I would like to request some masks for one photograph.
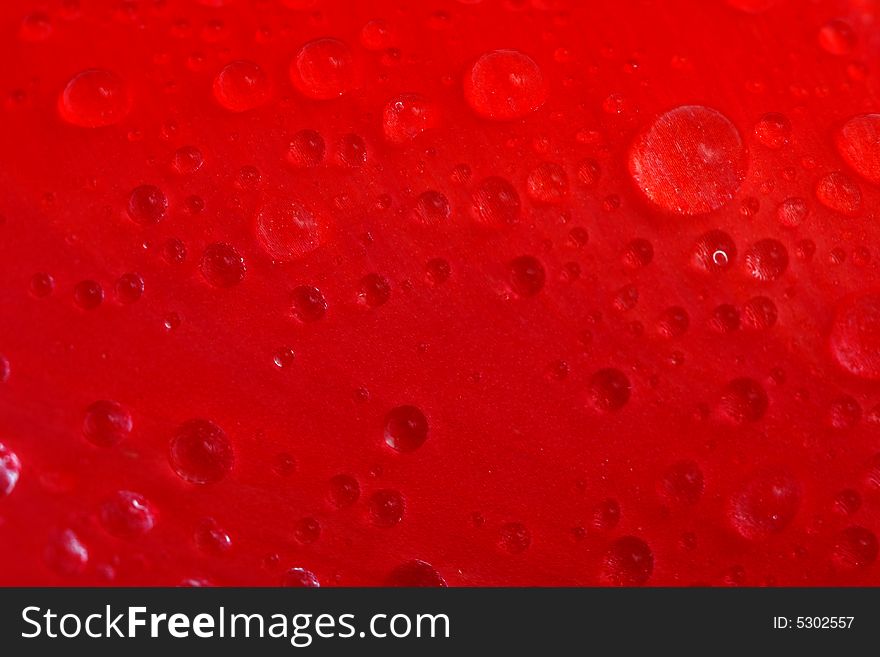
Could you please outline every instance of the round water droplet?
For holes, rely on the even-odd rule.
[[[416,450],[426,441],[428,434],[428,423],[426,417],[419,408],[409,405],[403,405],[392,409],[385,417],[385,429],[384,434],[386,445],[400,452],[410,452]]]
[[[862,206],[862,197],[860,188],[854,180],[842,172],[830,172],[821,178],[817,183],[815,192],[817,198],[822,205],[841,214],[849,216],[856,216],[860,213]]]
[[[21,475],[21,464],[20,460],[16,454],[4,444],[0,442],[0,498],[10,495],[13,491]]]
[[[54,290],[55,280],[50,274],[43,272],[38,272],[32,276],[30,284],[30,290],[33,295],[38,298],[43,298],[49,296]]]
[[[141,225],[148,225],[157,223],[165,217],[168,207],[168,201],[163,191],[154,185],[145,184],[134,188],[130,194],[127,209],[129,217],[135,222]]]
[[[631,385],[629,380],[623,372],[614,368],[604,368],[593,374],[590,381],[587,393],[587,398],[590,405],[598,411],[617,411],[628,403],[631,392]]]
[[[679,337],[686,332],[690,324],[690,319],[687,312],[683,307],[675,306],[665,310],[661,316],[658,323],[658,332],[663,336],[667,338],[674,338]]]
[[[273,355],[273,361],[276,367],[281,368],[289,367],[295,361],[295,352],[290,347],[282,347]]]
[[[777,206],[777,217],[781,225],[787,227],[792,228],[801,225],[808,212],[808,207],[805,199],[798,197],[792,197],[784,200]]]
[[[791,125],[788,119],[784,115],[777,113],[767,113],[761,117],[755,127],[755,135],[760,142],[765,146],[774,150],[781,148],[789,143],[791,132]]]
[[[691,505],[696,503],[702,495],[704,488],[704,479],[702,471],[694,461],[686,460],[675,463],[666,469],[660,483],[660,493],[668,501],[674,504],[680,504]]]
[[[758,296],[749,300],[745,305],[743,311],[743,326],[748,329],[753,330],[765,330],[776,324],[778,312],[775,303],[769,298],[762,296]]]
[[[635,269],[646,266],[652,262],[654,254],[653,246],[650,241],[640,238],[635,238],[628,243],[622,257],[623,262],[629,269]]]
[[[122,538],[132,538],[143,535],[150,531],[156,523],[156,514],[151,504],[140,494],[124,490],[120,490],[102,504],[100,511],[100,519],[103,526],[110,534]]]
[[[292,138],[288,147],[287,156],[288,161],[295,166],[305,168],[316,166],[322,162],[324,158],[326,149],[325,142],[322,136],[317,131],[309,129],[304,129],[296,133]]]
[[[728,515],[735,530],[743,537],[749,539],[762,539],[781,531],[789,525],[799,510],[801,499],[801,487],[797,480],[785,472],[767,472],[756,476],[744,485],[730,500],[728,507]]]
[[[856,36],[851,26],[842,20],[836,19],[828,22],[819,30],[818,37],[819,45],[827,52],[833,55],[842,56],[848,55],[853,49],[856,43]]]
[[[111,447],[130,435],[133,427],[133,421],[130,411],[117,402],[108,400],[100,400],[90,404],[86,410],[83,425],[83,435],[92,443],[100,447]]]
[[[320,243],[320,233],[317,221],[313,213],[298,201],[287,199],[266,200],[257,211],[255,219],[257,237],[263,248],[274,260],[285,261],[301,257],[317,248]]]
[[[756,380],[746,377],[732,379],[725,387],[722,393],[720,403],[720,411],[728,419],[737,424],[748,422],[756,422],[764,416],[768,408],[769,402],[763,387]]]
[[[474,190],[472,197],[472,215],[478,222],[489,225],[507,225],[517,223],[520,215],[520,202],[519,195],[508,180],[498,177],[490,177],[481,181]]]
[[[103,300],[104,296],[103,290],[100,284],[92,280],[84,280],[76,284],[74,288],[74,300],[79,307],[85,310],[93,310],[100,306]]]
[[[316,519],[309,517],[299,519],[294,528],[294,535],[297,541],[304,544],[311,544],[319,539],[321,531],[321,527],[319,523]]]
[[[360,136],[355,134],[346,134],[339,141],[337,149],[337,156],[340,163],[347,167],[356,168],[363,166],[368,161],[368,153],[366,144]]]
[[[404,144],[411,141],[423,132],[436,126],[438,122],[437,108],[424,97],[418,94],[403,94],[387,102],[383,111],[383,128],[386,138],[394,144]]]
[[[385,586],[396,587],[446,587],[447,583],[434,567],[428,563],[420,560],[412,560],[401,564],[393,569],[385,581]]]
[[[293,316],[303,322],[313,322],[322,318],[327,311],[328,305],[322,292],[316,287],[303,285],[294,289],[292,295],[292,308]]]
[[[547,96],[547,87],[541,69],[529,56],[514,50],[497,50],[482,54],[467,72],[464,78],[464,95],[467,102],[478,115],[486,118],[498,120],[508,120],[523,117],[533,112],[543,105]]]
[[[880,293],[875,292],[860,295],[843,301],[838,308],[833,322],[829,340],[832,355],[835,361],[844,369],[855,376],[874,381],[880,380]]]
[[[257,64],[249,61],[239,60],[227,64],[216,76],[213,83],[213,94],[217,102],[224,108],[233,112],[242,112],[254,109],[267,103],[271,95],[271,88],[268,77],[262,68]]]
[[[877,559],[880,548],[876,534],[865,527],[853,526],[845,529],[838,534],[832,550],[832,561],[839,569],[860,569],[872,565]]]
[[[231,443],[223,430],[215,424],[203,419],[191,419],[179,426],[175,432],[169,447],[169,460],[173,469],[179,477],[191,483],[198,484],[214,483],[222,479],[231,471],[233,464],[233,453]]]
[[[391,284],[386,278],[378,274],[373,273],[365,276],[361,279],[357,297],[360,304],[373,308],[383,305],[391,298]]]
[[[635,141],[630,151],[628,163],[630,173],[638,189],[652,202],[663,210],[679,214],[692,215],[707,213],[722,207],[731,201],[745,178],[748,158],[747,151],[735,126],[721,112],[702,106],[682,106],[661,115]]]
[[[403,496],[396,490],[384,489],[377,491],[370,496],[369,505],[371,516],[374,524],[380,527],[391,527],[401,522],[403,518],[405,510],[405,501]]]
[[[601,166],[595,159],[585,159],[580,162],[577,169],[578,179],[581,184],[588,188],[592,188],[597,185],[601,175]]]
[[[760,281],[773,281],[779,278],[786,270],[788,266],[789,258],[787,250],[782,243],[777,240],[769,238],[758,241],[751,245],[745,256],[746,268],[753,277]]]
[[[432,258],[426,265],[426,276],[429,283],[435,286],[441,285],[448,280],[451,275],[451,267],[448,261],[442,258]]]
[[[197,546],[206,553],[217,555],[221,555],[229,552],[232,547],[232,540],[230,536],[216,520],[212,518],[205,518],[199,524],[194,536]]]
[[[117,281],[115,287],[116,298],[122,303],[128,304],[133,303],[141,297],[144,291],[144,282],[142,277],[136,273],[125,273]]]
[[[329,483],[329,494],[331,502],[338,508],[346,508],[355,504],[358,500],[360,496],[360,486],[357,480],[352,476],[345,474],[340,474],[332,477]]]
[[[77,575],[83,572],[88,564],[89,554],[87,549],[75,532],[69,529],[51,533],[44,552],[44,558],[49,567],[59,574],[67,576]]]
[[[835,429],[841,430],[850,429],[856,425],[861,418],[862,412],[861,407],[856,399],[849,395],[843,395],[833,400],[829,406],[827,419],[830,426]]]
[[[737,248],[731,236],[725,232],[714,228],[700,236],[696,242],[692,252],[691,261],[696,269],[709,273],[719,273],[728,269],[733,263],[737,254]]]
[[[612,498],[606,498],[596,505],[592,512],[592,526],[601,531],[606,531],[612,529],[618,524],[621,514],[620,506],[617,500]]]
[[[414,209],[414,215],[418,221],[425,224],[432,225],[444,222],[451,216],[451,208],[448,199],[442,193],[432,190],[427,190],[419,195],[416,201]]]
[[[90,69],[77,74],[67,83],[58,100],[58,111],[63,120],[73,125],[90,128],[102,127],[118,123],[129,113],[130,101],[125,83],[119,76],[110,71],[99,69]]]
[[[229,244],[221,243],[216,243],[205,247],[200,263],[200,269],[204,277],[211,285],[221,288],[228,288],[236,285],[242,281],[245,275],[246,269],[244,260],[238,251]]]
[[[527,190],[530,197],[534,202],[542,204],[558,204],[564,200],[568,192],[568,179],[564,169],[556,163],[546,162],[539,165],[530,172],[527,178]]]
[[[543,264],[538,260],[531,256],[525,255],[514,259],[509,264],[510,278],[513,289],[520,297],[530,297],[539,293],[544,285],[546,276]]]
[[[344,42],[331,38],[322,38],[307,43],[300,48],[290,66],[290,77],[294,86],[307,97],[315,99],[328,99],[340,96],[353,86],[353,65],[352,56],[348,46]]]
[[[844,124],[835,135],[835,143],[838,151],[846,163],[856,172],[871,183],[880,184],[880,114],[868,114],[853,117]]]
[[[181,176],[192,175],[202,168],[204,161],[203,155],[199,149],[194,146],[185,146],[178,149],[174,154],[172,158],[171,166],[174,171]]]
[[[519,522],[509,522],[501,526],[498,542],[499,547],[503,550],[511,554],[519,554],[524,552],[531,544],[531,534],[525,525]]]
[[[284,575],[281,586],[285,587],[306,588],[316,588],[320,587],[320,583],[316,575],[310,571],[302,568],[290,568]]]
[[[647,583],[653,572],[654,562],[653,554],[646,542],[639,538],[632,536],[624,536],[614,541],[604,557],[600,577],[602,584],[609,586],[641,586]]]

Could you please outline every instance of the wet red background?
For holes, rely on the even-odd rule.
[[[670,0],[421,2],[11,0],[0,7],[0,391],[0,443],[17,456],[3,462],[8,492],[0,485],[0,584],[281,584],[290,568],[306,568],[323,586],[431,582],[451,585],[876,585],[880,494],[880,363],[880,317],[863,295],[879,286],[878,191],[870,158],[848,163],[834,137],[846,120],[878,110],[879,7],[869,0]],[[714,169],[684,172],[698,198],[719,200],[707,213],[683,213],[667,205],[683,192],[652,177],[665,196],[650,200],[632,174],[631,147],[663,112],[682,106],[712,108],[725,117],[742,143]],[[510,118],[484,116],[488,101],[465,97],[463,81],[484,52],[515,49],[533,59],[544,85]],[[225,432],[234,462],[212,484],[187,481],[169,463],[169,446],[184,421],[207,419]],[[81,127],[59,113],[59,96],[78,72],[112,70],[130,101],[105,127]],[[292,84],[289,67],[303,44],[323,36],[338,39],[351,51],[343,94],[313,99]],[[260,213],[293,199],[312,214],[311,242],[280,263],[256,236]],[[265,75],[256,107],[233,113],[213,92],[220,69],[238,59],[256,63]],[[132,425],[112,446],[98,446],[83,434],[90,404],[114,400]],[[427,438],[408,452],[386,443],[386,418],[402,404],[417,407],[427,420]],[[132,190],[143,184],[159,187],[169,204],[160,222],[142,226],[127,211]],[[326,149],[315,166],[296,166],[287,153],[295,133],[316,130]],[[294,290],[302,284],[320,289],[328,309],[314,322],[295,318]],[[219,273],[244,277],[227,288],[212,284],[204,248],[218,242],[237,250]],[[418,94],[416,116],[400,136],[384,109],[402,94]],[[127,272],[142,276],[144,295],[130,304],[119,298],[116,281]],[[358,500],[341,506],[330,480],[344,473],[358,482]],[[828,339],[837,325],[861,366],[842,366]],[[648,148],[660,171],[675,169],[677,140]],[[688,112],[671,134],[712,145],[719,135],[698,132]],[[99,283],[104,297],[94,309],[73,291],[82,280]],[[848,298],[856,298],[861,333],[834,316]],[[450,212],[437,211],[423,212],[428,189],[444,195]],[[777,207],[792,197],[807,210],[791,221]],[[492,176],[506,180],[515,196],[485,188]],[[382,506],[382,490],[400,494],[405,508]],[[732,245],[710,240],[697,244],[710,229],[724,231]],[[198,170],[179,165],[195,148],[202,156]],[[876,155],[877,139],[872,132],[859,143]]]

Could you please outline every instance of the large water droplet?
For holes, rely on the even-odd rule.
[[[409,405],[403,405],[392,409],[385,417],[385,441],[388,446],[400,452],[411,452],[418,448],[426,441],[428,433],[428,423],[426,417],[419,408]]]
[[[385,136],[390,141],[397,144],[404,144],[414,139],[423,132],[436,126],[438,122],[437,108],[424,97],[418,94],[403,94],[388,102],[385,106],[383,112],[383,128]]]
[[[645,584],[653,573],[654,559],[652,551],[644,540],[633,536],[624,536],[614,541],[605,555],[599,580],[605,585],[616,586],[640,586]]]
[[[835,135],[835,141],[837,149],[841,156],[851,168],[868,181],[876,184],[880,183],[880,114],[867,114],[853,117],[844,124]]]
[[[320,242],[320,234],[318,224],[313,213],[298,201],[287,199],[272,199],[264,202],[257,211],[255,220],[257,236],[261,245],[274,260],[285,261],[303,256],[317,248]]]
[[[120,490],[101,506],[100,515],[101,523],[108,532],[120,538],[133,538],[147,533],[153,528],[156,522],[155,512],[151,504],[140,494],[124,490]]]
[[[731,499],[728,506],[728,514],[734,529],[742,536],[749,539],[761,539],[781,531],[792,522],[800,506],[801,498],[801,488],[799,482],[786,472],[767,472],[756,476],[745,484]]]
[[[541,70],[531,58],[520,52],[513,50],[499,50],[486,53],[479,57],[466,74],[464,80],[464,93],[466,101],[477,114],[490,119],[505,120],[523,117],[536,110],[545,102],[547,95],[547,87]]]
[[[318,99],[328,99],[340,96],[350,89],[353,83],[353,68],[351,51],[344,42],[331,38],[322,38],[307,43],[299,50],[290,66],[290,78],[296,88],[307,97]]]
[[[832,356],[838,364],[851,374],[869,380],[880,380],[880,293],[874,292],[852,297],[842,302],[838,308],[834,319],[829,339]]]
[[[860,213],[862,205],[862,198],[861,191],[857,183],[846,174],[842,172],[830,172],[821,178],[817,183],[815,192],[817,198],[821,204],[832,210],[848,216],[855,216]]]
[[[78,74],[69,81],[58,100],[58,108],[61,118],[71,124],[82,127],[93,128],[107,126],[120,122],[128,113],[130,106],[129,96],[124,81],[113,72],[100,69],[89,69]]]
[[[426,562],[416,559],[401,564],[393,569],[385,581],[385,586],[398,587],[447,587],[446,582],[434,567]]]
[[[108,400],[100,400],[91,404],[86,410],[83,425],[83,434],[92,443],[101,447],[111,447],[130,435],[133,427],[133,421],[130,412],[123,406],[117,402]]]
[[[518,222],[520,213],[520,202],[519,195],[509,181],[500,177],[490,177],[481,181],[474,190],[472,198],[472,216],[479,222],[490,225],[508,225]]]
[[[156,224],[164,218],[168,207],[168,201],[163,191],[154,185],[145,184],[134,188],[130,194],[127,209],[129,217],[138,224],[145,225]]]
[[[747,165],[747,151],[735,126],[720,112],[706,107],[693,105],[678,107],[658,117],[634,142],[629,155],[629,170],[637,186],[652,203],[667,211],[687,215],[707,213],[725,206],[736,194],[745,176]]]
[[[233,112],[242,112],[254,109],[268,102],[271,95],[271,88],[268,78],[262,68],[258,64],[248,61],[240,60],[229,63],[218,73],[213,83],[213,94],[218,103],[223,107]]]
[[[202,273],[206,280],[213,286],[223,288],[231,287],[241,282],[244,277],[246,269],[244,260],[238,251],[229,244],[221,243],[215,243],[206,247],[201,258],[200,267]]]
[[[191,483],[200,484],[214,483],[222,479],[231,471],[233,464],[233,453],[231,443],[223,430],[212,422],[202,419],[191,419],[178,427],[169,446],[169,461],[174,471],[183,479]]]

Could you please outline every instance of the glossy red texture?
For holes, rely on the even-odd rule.
[[[101,585],[877,585],[880,520],[880,96],[878,7],[867,0],[535,0],[326,2],[321,0],[12,0],[0,11],[0,584]]]

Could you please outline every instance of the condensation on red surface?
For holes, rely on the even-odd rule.
[[[846,585],[879,583],[876,534],[880,525],[880,390],[876,378],[879,225],[870,118],[841,133],[850,118],[879,111],[877,6],[864,0],[754,2],[705,0],[411,2],[14,0],[0,7],[0,93],[0,444],[0,581],[4,584],[314,584],[441,583],[451,585]],[[647,196],[629,169],[630,148],[662,114],[681,106],[710,108],[727,119],[741,136],[743,152],[729,153],[721,191],[707,192],[709,214],[676,212],[674,189]],[[114,73],[130,97],[91,112],[104,127],[75,125],[59,97],[73,77],[92,68]],[[497,50],[526,54],[543,79],[522,59],[506,106],[464,92],[464,78],[483,54]],[[312,47],[341,53],[344,76],[319,66],[320,89],[290,68],[304,44],[327,37],[341,41]],[[686,191],[692,208],[719,157],[705,142],[697,183]],[[674,169],[675,152],[666,134],[651,166]],[[226,100],[214,81],[225,66],[241,60],[260,67],[232,66]],[[176,442],[196,425],[213,443]]]

